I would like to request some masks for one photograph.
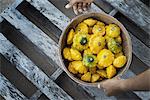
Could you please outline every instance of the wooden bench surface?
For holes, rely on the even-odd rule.
[[[70,100],[74,99],[101,100],[115,100],[119,99],[150,100],[150,92],[129,92],[115,96],[110,97],[106,96],[104,92],[98,88],[86,87],[76,83],[68,77],[66,73],[62,71],[60,67],[61,65],[58,58],[58,43],[60,35],[63,30],[67,25],[70,20],[76,16],[71,9],[67,10],[63,7],[67,4],[68,0],[17,0],[14,3],[0,14],[0,57],[2,58],[0,66],[1,70],[0,77],[0,99],[15,100],[25,100],[29,99],[34,100],[44,100],[48,99],[57,100]],[[148,7],[139,0],[130,1],[124,0],[96,0],[92,4],[89,12],[100,12],[107,13],[116,18],[126,27],[130,35],[132,40],[133,54],[133,59],[130,68],[123,78],[128,78],[140,73],[149,68],[150,62],[150,11]],[[24,85],[27,88],[23,88]]]

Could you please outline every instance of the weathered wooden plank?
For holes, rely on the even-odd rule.
[[[102,10],[93,3],[91,5],[91,9],[89,9],[89,13],[90,11],[93,12],[105,12]]]
[[[109,13],[114,9],[113,7],[104,0],[94,0],[94,3],[104,11],[104,12]]]
[[[27,100],[27,97],[26,97],[17,89],[4,77],[6,76],[3,76],[0,72],[0,95],[7,100]]]
[[[15,8],[24,0],[14,0],[16,1],[12,3],[11,6],[11,7]],[[5,11],[5,10],[4,9],[4,11]]]
[[[0,46],[1,50],[0,48],[0,53],[8,60],[13,64],[17,66],[15,67],[25,76],[38,88],[50,99],[58,100],[59,99],[72,100],[72,98],[65,92],[55,83],[50,79],[49,79],[47,75],[42,72],[36,65],[32,63],[32,61],[27,58],[23,53],[12,44],[1,34],[0,35],[0,42],[1,42]]]
[[[150,11],[148,7],[143,4],[140,0],[104,0],[107,2],[118,10],[133,21],[134,22],[140,27],[144,30],[150,35]]]
[[[118,10],[117,9],[113,9],[109,14],[109,15],[114,16],[117,14]]]
[[[134,36],[129,32],[129,33],[131,37],[132,42],[133,52],[138,58],[148,66],[150,67],[150,48],[149,48]]]

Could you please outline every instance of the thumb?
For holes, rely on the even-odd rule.
[[[98,88],[103,89],[105,84],[106,81],[107,83],[107,80],[102,81],[99,85],[98,83]]]
[[[76,0],[70,0],[70,2],[64,7],[68,9],[72,7],[76,2]]]

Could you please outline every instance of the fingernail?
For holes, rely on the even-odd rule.
[[[88,13],[87,9],[85,12],[84,10],[84,13]]]
[[[99,90],[101,87],[101,85],[99,83],[98,86]]]
[[[73,12],[77,15],[78,15],[78,12],[76,11]]]
[[[81,13],[83,10],[81,9],[77,10]]]
[[[84,11],[88,10],[86,9],[88,8],[83,8]]]
[[[69,7],[70,9],[70,5],[68,4],[64,7],[68,9]]]

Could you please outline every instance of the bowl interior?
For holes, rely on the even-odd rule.
[[[76,25],[83,21],[85,19],[89,18],[93,18],[101,21],[105,23],[106,24],[114,23],[114,24],[118,25],[121,29],[121,35],[123,42],[123,51],[125,55],[127,58],[127,62],[125,66],[121,69],[120,70],[116,76],[122,76],[123,73],[128,70],[129,66],[131,62],[132,56],[132,49],[131,40],[129,35],[126,29],[125,28],[119,21],[112,17],[106,14],[102,13],[86,13],[88,14],[83,14],[74,18],[69,24],[63,32],[60,39],[59,44],[60,48],[59,49],[59,55],[62,66],[62,67],[67,74],[69,75],[69,77],[78,83],[86,86],[96,86],[101,82],[91,83],[85,82],[75,77],[74,76],[74,75],[67,70],[67,65],[68,67],[69,62],[63,58],[62,53],[63,49],[68,45],[66,45],[67,35],[71,28],[74,28],[75,30]]]

